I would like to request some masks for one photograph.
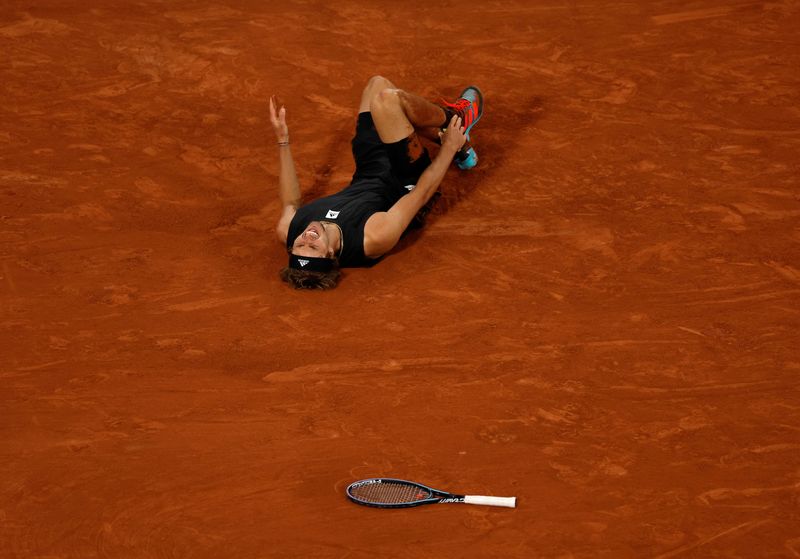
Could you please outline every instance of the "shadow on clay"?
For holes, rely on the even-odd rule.
[[[306,203],[316,199],[330,194],[334,191],[337,191],[347,185],[337,185],[332,189],[330,188],[331,178],[334,172],[343,159],[342,150],[342,146],[350,146],[350,141],[353,135],[353,129],[355,125],[351,126],[347,126],[337,130],[330,137],[327,148],[324,152],[327,154],[324,161],[314,167],[313,181],[308,187],[303,189],[303,201]]]
[[[487,95],[487,106],[490,112],[483,118],[471,136],[479,158],[478,166],[468,171],[451,170],[439,190],[440,195],[432,207],[425,221],[425,227],[409,230],[398,245],[392,252],[396,253],[402,251],[424,234],[425,228],[429,227],[460,202],[468,198],[480,186],[490,183],[497,170],[505,166],[509,152],[514,148],[513,138],[521,132],[523,133],[543,118],[544,108],[544,99],[536,95],[524,100]]]

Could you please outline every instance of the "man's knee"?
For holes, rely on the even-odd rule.
[[[381,91],[388,89],[394,89],[396,86],[390,81],[384,77],[379,75],[376,75],[370,78],[362,94],[362,102],[365,100],[370,103]]]
[[[375,75],[369,79],[367,84],[363,90],[359,108],[359,112],[372,111],[372,101],[375,96],[379,94],[382,90],[394,88],[394,85],[387,79],[379,75]]]
[[[393,88],[382,88],[374,94],[371,100],[371,110],[374,112],[384,112],[402,110],[399,95],[400,90]]]
[[[388,79],[382,76],[378,75],[373,75],[368,81],[365,90],[370,90],[374,92],[379,91],[386,88],[392,88],[395,86]]]

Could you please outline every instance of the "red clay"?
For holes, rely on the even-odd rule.
[[[9,558],[280,557],[799,557],[800,417],[798,330],[800,319],[800,247],[797,151],[800,144],[796,0],[769,2],[444,2],[44,2],[6,1],[0,14],[0,262],[2,359],[0,373],[0,556]],[[329,293],[292,292],[276,276],[286,254],[271,232],[278,216],[277,151],[266,111],[270,93],[285,100],[302,187],[312,197],[345,185],[354,167],[348,149],[360,90],[373,73],[432,98],[452,95],[473,82],[486,94],[486,113],[472,135],[481,160],[474,172],[450,171],[430,224],[374,269],[348,271],[339,288]],[[457,492],[518,496],[516,510],[449,504],[390,512],[355,506],[343,496],[347,483],[371,475],[407,478]]]

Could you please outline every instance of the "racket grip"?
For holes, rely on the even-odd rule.
[[[464,499],[464,503],[471,504],[515,508],[516,504],[516,497],[499,497],[475,495],[467,495]]]

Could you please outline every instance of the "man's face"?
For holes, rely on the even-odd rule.
[[[312,221],[306,228],[294,241],[291,251],[293,255],[312,257],[329,257],[333,255],[333,251],[331,247],[331,240],[325,227],[320,221]]]

